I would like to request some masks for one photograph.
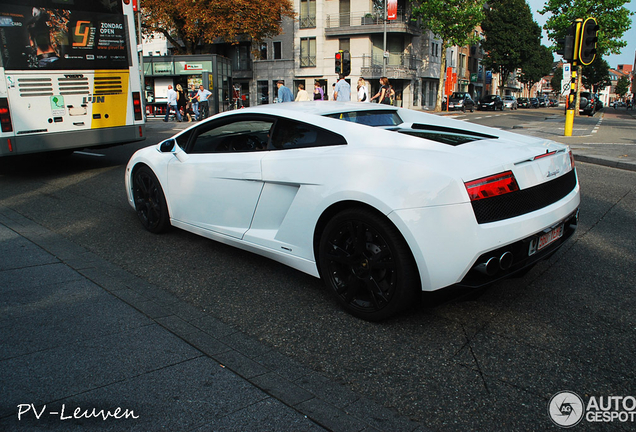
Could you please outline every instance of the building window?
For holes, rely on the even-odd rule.
[[[273,42],[274,58],[275,59],[282,59],[282,42],[278,41],[277,42]]]
[[[300,38],[300,67],[316,67],[316,38]]]
[[[339,40],[339,50],[346,51],[350,51],[350,39],[348,38],[342,38],[340,39]]]
[[[266,81],[258,81],[257,84],[257,92],[259,96],[258,104],[268,104],[269,102],[269,93],[268,82]]]
[[[308,28],[316,28],[316,0],[300,0],[299,26],[301,29]]]
[[[268,51],[267,43],[262,43],[260,49],[260,60],[267,60],[268,56],[267,49]]]

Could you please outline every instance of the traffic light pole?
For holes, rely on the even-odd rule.
[[[579,99],[574,100],[578,87],[578,54],[580,47],[580,36],[582,20],[577,18],[574,23],[574,41],[572,65],[572,77],[570,85],[570,91],[568,98],[564,131],[564,136],[572,136],[574,119],[578,103],[579,105]]]
[[[564,136],[572,136],[576,104],[574,100],[574,97],[576,93],[576,83],[578,79],[577,68],[577,62],[573,60],[572,65],[572,78],[570,84],[570,93],[568,96],[568,100],[566,112],[565,127],[564,132]]]

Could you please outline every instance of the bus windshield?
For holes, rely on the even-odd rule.
[[[120,1],[35,0],[30,1],[0,0],[0,56],[5,70],[33,70],[37,69],[62,70],[127,69],[131,64],[127,33],[127,24]]]

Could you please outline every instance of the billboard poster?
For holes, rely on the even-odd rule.
[[[104,6],[105,2],[91,2],[50,0],[36,2],[43,7],[26,6],[11,2],[0,1],[0,54],[5,70],[22,70],[45,69],[53,70],[80,69],[124,69],[129,67],[129,52],[126,21],[118,2],[112,2],[110,7]],[[88,7],[78,7],[82,3],[86,3]]]
[[[397,10],[398,4],[397,0],[388,0],[387,5],[387,20],[396,20],[397,18]]]

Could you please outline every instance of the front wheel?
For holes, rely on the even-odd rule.
[[[153,233],[159,233],[165,231],[169,226],[169,216],[165,196],[161,186],[157,178],[150,168],[143,166],[134,171],[133,177],[133,197],[138,217],[145,229]]]
[[[338,214],[327,223],[320,240],[318,262],[322,276],[327,286],[342,306],[354,316],[371,321],[378,321],[389,317],[414,304],[420,289],[419,279],[415,263],[408,246],[398,230],[385,217],[367,209],[349,209]]]

